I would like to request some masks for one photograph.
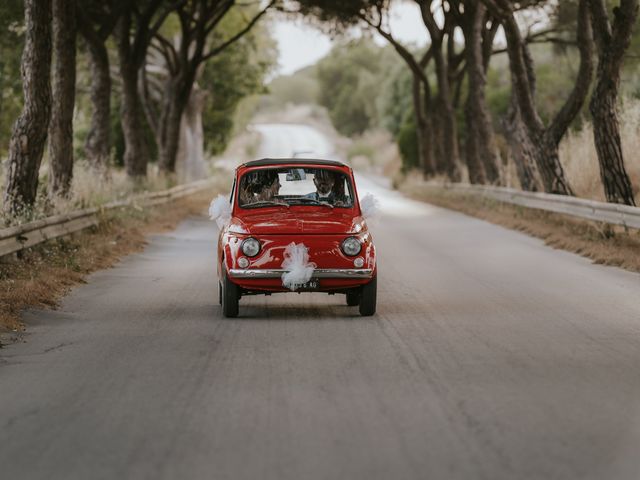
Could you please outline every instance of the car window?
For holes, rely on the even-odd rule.
[[[244,208],[259,208],[277,205],[290,206],[326,206],[334,208],[351,208],[353,204],[353,189],[348,175],[335,169],[323,168],[293,167],[289,168],[271,168],[254,170],[247,173],[241,178],[238,193],[238,201],[240,206]]]

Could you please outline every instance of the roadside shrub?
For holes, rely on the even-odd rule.
[[[417,133],[416,126],[413,115],[407,115],[405,118],[403,123],[396,138],[402,160],[402,171],[406,172],[410,170],[419,168],[420,164],[417,140]]]

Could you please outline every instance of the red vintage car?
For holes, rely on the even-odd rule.
[[[371,316],[376,312],[376,284],[377,274],[375,248],[359,203],[352,170],[349,166],[337,161],[302,159],[263,159],[245,163],[237,168],[230,198],[230,216],[220,230],[218,246],[219,297],[224,317],[236,317],[239,312],[239,301],[243,296],[260,294],[269,295],[278,292],[322,292],[330,294],[345,294],[347,306],[359,306],[360,315]]]

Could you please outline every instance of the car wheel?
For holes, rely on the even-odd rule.
[[[359,305],[360,299],[360,294],[359,290],[353,290],[346,293],[346,302],[348,306],[355,306]]]
[[[219,280],[218,284],[219,288],[218,295],[219,293],[219,304],[222,305],[223,301],[222,283]]]
[[[377,284],[377,277],[374,277],[370,282],[362,287],[360,298],[359,309],[359,313],[363,316],[371,316],[375,314],[376,310]]]
[[[229,280],[229,279],[225,271],[222,283],[222,308],[223,316],[229,318],[237,317],[239,310],[239,300],[240,296],[239,287]]]

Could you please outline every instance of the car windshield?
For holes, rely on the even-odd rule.
[[[327,168],[291,167],[287,168],[270,168],[255,170],[247,173],[241,178],[238,191],[238,197],[239,205],[244,208],[254,208],[271,207],[279,205],[284,207],[297,206],[322,206],[328,208],[349,208],[353,206],[353,191],[349,177],[341,171]]]

